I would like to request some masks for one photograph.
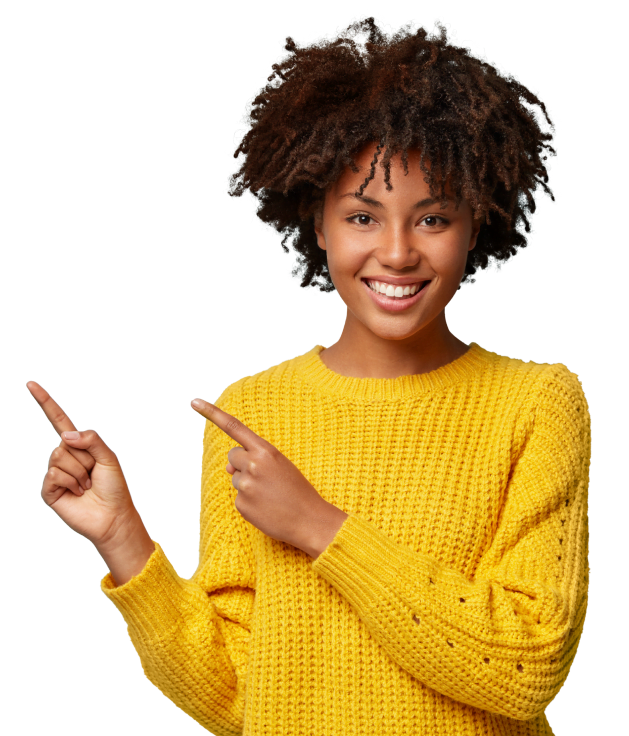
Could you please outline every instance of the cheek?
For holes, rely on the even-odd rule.
[[[467,244],[458,233],[451,233],[443,236],[443,237],[430,242],[424,249],[425,258],[433,270],[438,274],[445,276],[458,270],[465,263],[468,253],[467,248]]]
[[[364,245],[348,236],[346,235],[341,238],[328,238],[327,256],[328,264],[331,273],[336,273],[338,279],[351,278],[362,266],[365,259]]]

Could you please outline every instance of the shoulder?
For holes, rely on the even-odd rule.
[[[567,407],[571,406],[575,412],[583,411],[587,412],[588,406],[583,387],[578,375],[570,370],[567,366],[561,363],[557,363],[549,365],[540,377],[536,385],[532,400],[537,407],[545,407],[562,404]]]
[[[485,362],[485,373],[489,380],[518,384],[522,386],[526,395],[533,401],[537,401],[551,398],[553,394],[567,394],[573,398],[576,396],[585,398],[585,389],[582,379],[576,371],[565,363],[548,363],[514,357],[493,351],[478,345],[478,343],[472,343],[480,348],[479,352]]]
[[[275,393],[273,388],[291,381],[298,376],[300,366],[311,357],[312,349],[304,353],[284,360],[250,374],[242,376],[231,383],[222,390],[214,403],[229,414],[242,410],[253,401],[256,405],[261,401],[267,404],[271,393]]]
[[[589,408],[579,375],[563,363],[548,363],[511,357],[480,349],[484,364],[480,375],[480,384],[477,388],[482,395],[490,397],[495,410],[494,417],[512,431],[514,445],[525,442],[533,431],[547,435],[570,437],[580,443],[590,435],[590,419]]]
[[[588,456],[591,433],[591,422],[588,404],[579,375],[562,363],[544,363],[513,358],[485,351],[488,364],[484,372],[485,379],[500,387],[495,392],[501,403],[512,406],[515,411],[514,437],[524,442],[534,433],[541,442],[550,443],[554,448],[553,453],[567,451],[571,446],[575,456]]]

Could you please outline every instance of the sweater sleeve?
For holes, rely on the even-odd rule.
[[[117,588],[110,572],[101,580],[101,589],[123,615],[131,641],[140,658],[145,675],[165,695],[202,726],[218,736],[234,736],[243,732],[246,672],[249,638],[255,592],[254,568],[250,540],[243,520],[234,505],[236,491],[226,470],[227,452],[235,442],[208,420],[205,429],[202,474],[199,565],[190,580],[179,577],[158,543],[142,571]],[[225,391],[215,404],[229,413],[230,407]]]
[[[588,584],[588,526],[587,503],[591,442],[589,409],[578,378],[562,364],[552,364],[542,372],[518,422],[523,448],[512,466],[495,535],[470,579],[431,556],[401,545],[369,521],[350,513],[328,547],[312,562],[312,568],[346,598],[375,639],[399,666],[429,687],[453,699],[486,711],[521,720],[532,719],[544,710],[562,687],[576,653],[586,613]]]

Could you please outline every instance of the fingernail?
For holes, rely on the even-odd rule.
[[[72,440],[80,438],[79,437],[79,432],[75,431],[70,431],[68,432],[63,432],[62,435],[64,439]]]
[[[193,406],[198,408],[202,408],[203,404],[203,403],[200,399],[196,399],[191,402]]]
[[[88,478],[85,484],[85,488],[88,489],[90,489],[92,485],[91,483],[91,479],[89,478]]]

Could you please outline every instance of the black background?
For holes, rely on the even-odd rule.
[[[24,506],[35,525],[30,570],[38,582],[26,588],[27,608],[37,619],[28,631],[30,648],[37,655],[39,716],[47,725],[74,722],[75,732],[109,730],[118,722],[123,732],[184,733],[184,729],[152,695],[118,615],[98,590],[102,574],[54,524],[38,496],[48,457],[58,441],[19,382],[34,379],[64,396],[88,417],[92,427],[114,438],[197,519],[202,430],[190,414],[189,400],[196,395],[214,400],[229,383],[321,344],[329,345],[339,337],[295,294],[284,273],[291,261],[280,262],[222,200],[233,131],[246,101],[280,51],[278,42],[287,32],[307,41],[348,21],[357,11],[340,14],[317,9],[305,19],[300,10],[278,14],[260,5],[221,20],[174,11],[169,16],[105,16],[49,20],[54,32],[47,39],[42,61],[33,71],[40,127],[27,152],[34,160],[28,192],[34,206],[25,228],[32,240],[18,278],[24,300],[19,308],[16,388],[24,391],[22,409],[29,446]],[[612,43],[594,23],[546,6],[542,15],[532,7],[511,22],[482,10],[447,16],[514,70],[559,101],[570,118],[564,120],[605,150],[626,171],[625,118],[618,114],[616,88],[623,80],[622,44]],[[572,352],[563,358],[543,336],[527,335],[525,342],[537,361],[566,361],[590,375],[627,410],[627,391],[621,378],[622,359],[627,357],[625,326],[620,335],[606,328],[593,352],[576,332]],[[405,22],[417,9],[382,15],[389,22]],[[436,7],[418,18],[429,25],[445,9]]]

